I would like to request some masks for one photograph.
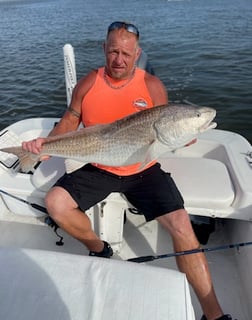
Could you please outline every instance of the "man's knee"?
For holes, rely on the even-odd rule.
[[[157,218],[157,219],[160,223],[162,225],[169,231],[172,236],[177,235],[185,235],[194,234],[191,224],[189,216],[186,210],[184,209],[180,209],[166,214]]]
[[[57,193],[56,188],[53,188],[46,194],[45,199],[45,204],[47,208],[48,209],[52,208],[59,202],[57,198],[59,197],[57,197],[58,191]]]
[[[45,204],[48,211],[50,215],[54,217],[70,208],[72,208],[76,206],[75,202],[70,196],[67,191],[60,187],[53,187],[47,194],[45,198]]]

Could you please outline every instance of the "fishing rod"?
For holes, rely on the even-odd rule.
[[[5,191],[1,189],[0,190],[1,193],[6,195],[10,197],[26,204],[29,205],[35,209],[36,209],[44,213],[48,214],[47,209],[44,207],[40,205],[33,203],[30,202],[22,198],[16,196]]]
[[[55,243],[59,246],[61,246],[65,243],[61,240],[63,240],[63,237],[58,234],[57,230],[59,227],[55,221],[50,217],[46,208],[42,206],[35,203],[30,202],[22,198],[16,196],[5,191],[1,189],[0,188],[0,193],[1,193],[10,197],[16,200],[24,203],[39,211],[40,211],[48,215],[45,219],[45,223],[54,228],[54,229],[55,234],[61,239]]]
[[[127,259],[127,261],[139,263],[147,262],[159,259],[174,257],[176,257],[193,254],[222,250],[234,248],[238,248],[247,246],[252,245],[252,242],[242,242],[240,243],[230,244],[213,247],[207,248],[201,248],[183,251],[170,253],[158,255],[151,255],[133,258]]]
[[[170,253],[158,255],[151,255],[133,258],[127,259],[127,261],[139,263],[148,262],[159,259],[169,258],[172,257],[176,257],[193,254],[217,251],[228,249],[244,247],[247,246],[252,245],[252,242],[239,242],[241,243],[237,243],[217,246],[216,247],[202,248]],[[58,234],[57,230],[59,227],[48,214],[48,212],[46,208],[42,206],[35,203],[30,202],[22,198],[16,196],[5,191],[1,189],[0,188],[0,193],[4,194],[19,201],[31,206],[32,207],[48,215],[48,217],[46,217],[45,221],[49,226],[54,227],[54,231],[56,234],[60,239],[56,244],[60,246],[64,244],[63,239],[63,237]]]

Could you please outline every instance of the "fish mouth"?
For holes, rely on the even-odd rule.
[[[217,123],[213,121],[215,119],[216,115],[216,110],[212,108],[208,107],[202,107],[200,111],[202,112],[202,115],[205,114],[205,120],[208,120],[201,126],[200,131],[201,132],[206,131],[210,129],[214,129],[217,125]]]
[[[206,131],[212,129],[216,128],[217,127],[217,123],[210,120],[210,121],[206,123],[200,128],[200,132]]]

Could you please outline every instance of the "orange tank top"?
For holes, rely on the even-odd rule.
[[[153,107],[153,103],[148,90],[146,86],[144,78],[145,74],[144,70],[136,68],[134,76],[131,81],[125,80],[116,83],[115,85],[117,89],[110,87],[106,82],[104,78],[104,67],[98,69],[97,76],[94,84],[82,100],[82,122],[86,127],[98,124],[102,124],[109,123],[141,110],[148,108]],[[92,164],[99,168],[121,176],[130,175],[139,172],[140,163],[121,167],[111,167],[98,164]],[[145,167],[141,171],[151,166],[155,161]],[[108,81],[114,81],[107,76],[106,76]]]

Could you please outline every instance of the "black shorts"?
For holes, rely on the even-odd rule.
[[[123,193],[129,202],[140,212],[145,216],[146,221],[150,221],[161,215],[180,209],[184,208],[184,202],[182,197],[169,173],[164,172],[158,163],[139,173],[128,176],[119,176],[100,169],[90,164],[88,164],[70,174],[66,174],[58,180],[55,186],[59,186],[65,189],[77,203],[80,209],[84,211],[106,198],[110,193],[115,192]]]

